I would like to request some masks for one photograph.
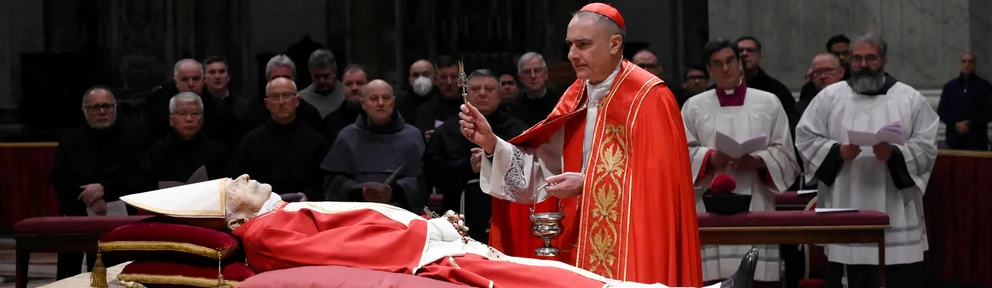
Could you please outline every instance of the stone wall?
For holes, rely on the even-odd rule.
[[[897,78],[919,89],[938,89],[949,79],[957,75],[960,56],[964,51],[972,50],[979,59],[979,74],[992,76],[992,64],[988,64],[987,59],[992,59],[992,16],[981,11],[992,11],[992,0],[947,0],[941,1],[919,0],[768,0],[756,1],[734,0],[709,0],[709,30],[711,38],[723,37],[732,39],[744,35],[752,35],[763,43],[762,68],[794,90],[801,87],[803,76],[813,55],[825,51],[825,42],[833,35],[844,34],[851,38],[869,32],[883,37],[889,43],[889,59],[887,70]]]

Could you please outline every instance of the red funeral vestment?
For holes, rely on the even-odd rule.
[[[675,98],[662,80],[627,61],[623,61],[608,94],[600,100],[591,149],[589,153],[583,192],[577,197],[562,200],[565,206],[564,232],[552,243],[563,250],[556,259],[612,279],[645,283],[660,283],[670,286],[699,287],[703,282],[698,227],[690,162],[683,121]],[[587,96],[585,81],[578,80],[570,86],[548,118],[508,142],[514,145],[535,148],[545,143],[557,131],[564,128],[563,172],[581,172]],[[544,242],[531,234],[529,215],[530,204],[520,204],[494,198],[490,239],[491,246],[512,256],[538,258],[533,251]],[[537,212],[557,211],[557,197],[537,204]]]
[[[521,264],[498,259],[491,260],[484,256],[467,252],[460,240],[456,238],[455,245],[427,245],[438,243],[432,240],[430,224],[427,220],[399,208],[374,209],[355,207],[364,203],[315,202],[289,203],[253,218],[232,232],[242,240],[248,264],[257,273],[306,266],[339,266],[361,268],[394,273],[410,274],[473,287],[523,287],[600,288],[604,286],[603,282],[557,267]],[[477,242],[473,243],[484,249],[489,250]],[[444,251],[431,253],[439,248]],[[333,275],[327,277],[347,277]],[[442,225],[451,225],[445,221]]]

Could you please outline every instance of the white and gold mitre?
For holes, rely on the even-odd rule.
[[[220,179],[207,181],[124,196],[119,199],[129,205],[148,212],[176,218],[192,218],[225,219],[226,182],[232,180],[226,177]]]

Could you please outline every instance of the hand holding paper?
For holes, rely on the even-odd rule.
[[[723,133],[717,132],[715,140],[715,149],[729,156],[734,159],[738,159],[745,155],[767,148],[766,140],[766,136],[764,133],[752,137],[743,141],[738,141],[731,137]]]
[[[904,131],[899,122],[893,122],[883,126],[875,132],[869,132],[852,130],[848,130],[848,142],[858,146],[874,146],[879,143],[886,142],[892,144],[901,144],[905,143]]]

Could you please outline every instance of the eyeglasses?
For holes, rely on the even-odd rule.
[[[198,118],[202,117],[203,113],[198,111],[176,111],[178,112],[174,112],[170,115],[176,116],[180,118],[183,118],[190,117],[194,119],[198,119]]]
[[[642,63],[636,65],[644,69],[655,69],[659,67],[657,64]]]
[[[101,111],[102,110],[111,111],[115,109],[117,104],[115,103],[105,103],[101,104],[97,104],[85,106],[81,107],[92,113],[97,113]]]
[[[872,62],[879,61],[880,57],[881,56],[872,54],[870,55],[863,55],[865,56],[859,55],[855,55],[851,57],[851,62],[854,63],[859,63],[863,61]]]
[[[538,75],[546,71],[546,68],[536,68],[532,69],[529,69],[523,70],[518,73],[521,75]]]

